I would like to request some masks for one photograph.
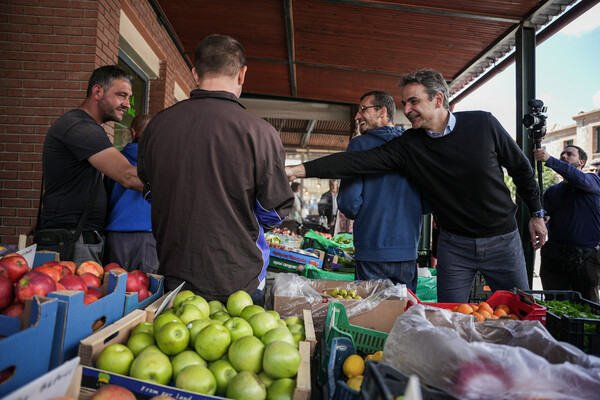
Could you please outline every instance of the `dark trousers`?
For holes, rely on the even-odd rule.
[[[600,272],[599,247],[593,248],[583,249],[583,265],[580,267],[567,268],[559,258],[547,255],[542,250],[542,255],[540,269],[540,276],[544,290],[573,290],[581,293],[583,297],[598,304],[599,298]]]

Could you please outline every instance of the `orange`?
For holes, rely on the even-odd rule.
[[[481,309],[477,312],[485,318],[491,318],[492,314],[487,310],[485,309]]]
[[[481,314],[477,312],[473,311],[470,315],[474,316],[477,320],[479,322],[484,321],[485,319],[485,317]]]
[[[456,312],[458,307],[459,306],[455,306],[451,308],[452,313],[453,312]]]
[[[457,307],[456,311],[465,314],[470,314],[474,311],[473,310],[468,304],[461,304]]]
[[[507,313],[505,314],[510,314],[511,310],[510,309],[507,305],[501,304],[495,307],[496,310],[499,309],[503,310]]]
[[[490,318],[495,319],[499,319],[499,316],[497,315],[492,314]]]
[[[510,319],[515,320],[520,320],[519,316],[515,314],[511,314],[513,313],[509,314],[508,314],[510,318]]]
[[[478,304],[478,306],[480,309],[484,309],[491,313],[493,312],[492,308],[489,304],[485,302],[482,302]]]
[[[470,305],[470,306],[473,310],[474,312],[478,312],[479,306],[475,305]]]
[[[509,315],[502,309],[498,309],[498,308],[494,311],[494,315],[498,316],[499,317],[505,315]]]

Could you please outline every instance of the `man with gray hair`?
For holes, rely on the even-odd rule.
[[[481,272],[493,291],[529,287],[524,256],[515,217],[516,207],[504,182],[503,167],[507,170],[517,187],[517,193],[526,203],[531,213],[529,228],[533,249],[539,249],[545,244],[547,232],[540,200],[540,191],[531,164],[512,138],[495,118],[489,112],[477,111],[451,113],[449,109],[449,89],[442,75],[432,69],[423,69],[404,76],[400,83],[404,113],[413,126],[402,135],[379,147],[361,152],[339,153],[303,164],[286,168],[290,180],[300,177],[343,178],[394,171],[405,175],[420,191],[431,207],[440,231],[438,243],[438,301],[462,303],[467,301],[476,271]]]
[[[396,283],[404,284],[415,293],[418,277],[416,262],[423,210],[421,195],[405,176],[392,172],[373,175],[361,176],[342,180],[337,200],[339,210],[347,217],[354,220],[353,230],[355,253],[356,280],[389,279]],[[391,95],[382,91],[370,91],[362,96],[355,116],[361,135],[351,140],[347,152],[371,149],[402,135],[404,129],[394,126],[395,102]]]

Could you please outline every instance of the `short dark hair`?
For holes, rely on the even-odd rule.
[[[584,166],[587,161],[588,157],[586,152],[580,147],[575,145],[569,145],[565,146],[565,149],[569,147],[577,149],[579,154],[579,159],[584,161]]]
[[[127,73],[127,72],[117,65],[109,65],[95,69],[89,79],[88,84],[86,97],[91,96],[93,86],[97,84],[98,85],[105,89],[111,86],[113,81],[117,79],[121,79],[126,80],[133,86],[133,77]]]
[[[130,127],[132,134],[134,129],[137,133],[138,137],[140,137],[145,129],[147,125],[150,121],[152,117],[152,115],[148,114],[140,114],[136,116],[135,116],[131,122]]]
[[[443,104],[446,109],[449,109],[449,88],[441,73],[432,69],[425,68],[417,70],[402,77],[398,86],[401,88],[413,83],[422,84],[425,88],[429,96],[429,100],[432,100],[435,95],[440,91],[444,97]]]
[[[360,99],[361,101],[365,98],[369,96],[374,96],[374,103],[377,105],[386,107],[388,119],[392,124],[394,121],[394,117],[396,109],[395,103],[393,97],[389,94],[385,92],[381,91],[371,91],[364,94]]]
[[[218,34],[213,34],[204,38],[197,46],[195,52],[195,60],[194,64],[198,77],[201,78],[208,74],[213,74],[224,75],[234,77],[246,64],[245,50],[242,45],[236,40],[230,36]]]

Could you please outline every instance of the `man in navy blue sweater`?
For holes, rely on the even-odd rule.
[[[544,207],[550,217],[547,222],[549,242],[542,249],[541,256],[540,275],[544,290],[572,290],[580,292],[585,298],[595,302],[599,301],[600,264],[598,254],[600,239],[600,176],[594,173],[583,173],[582,170],[587,160],[587,155],[584,150],[577,146],[569,145],[562,150],[559,160],[551,156],[543,149],[534,149],[534,157],[563,177],[563,181],[548,188],[544,193]]]
[[[423,211],[421,195],[416,188],[410,184],[405,176],[395,172],[386,174],[368,175],[342,180],[337,200],[339,210],[347,217],[355,220],[353,227],[355,252],[356,280],[382,279],[389,279],[396,283],[404,284],[415,293],[418,279],[416,260]],[[401,135],[405,130],[394,126],[394,116],[396,107],[392,96],[382,91],[374,91],[363,94],[356,117],[361,135],[351,140],[347,151],[367,150],[381,145]]]
[[[431,208],[439,227],[437,276],[438,302],[457,303],[467,302],[476,271],[480,271],[493,291],[529,287],[523,250],[515,217],[516,207],[504,182],[504,167],[517,186],[517,194],[523,199],[531,213],[529,231],[533,248],[538,250],[545,244],[547,231],[544,223],[539,188],[530,162],[504,128],[490,113],[479,111],[452,113],[449,109],[449,88],[442,75],[430,69],[423,69],[403,76],[400,83],[404,113],[412,124],[412,129],[383,145],[367,151],[339,153],[285,169],[290,179],[305,177],[344,178],[395,171],[404,175],[419,189]]]

